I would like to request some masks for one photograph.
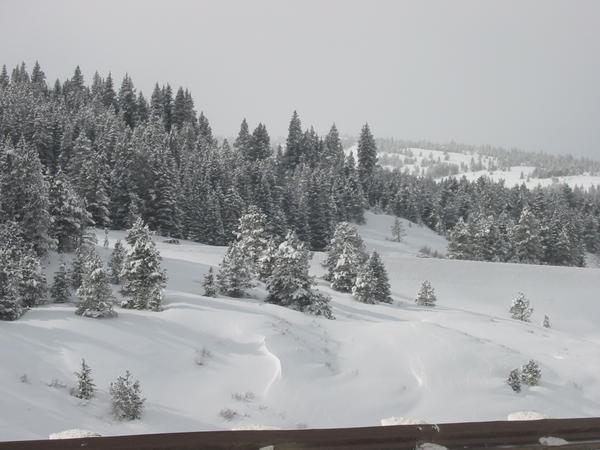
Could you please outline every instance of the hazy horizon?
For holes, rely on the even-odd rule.
[[[152,1],[102,2],[58,0],[52,2],[0,0],[0,62],[10,70],[24,60],[30,70],[37,59],[51,83],[70,77],[76,64],[81,66],[88,84],[96,69],[103,77],[112,72],[117,90],[124,74],[129,72],[137,89],[149,97],[155,81],[191,89],[198,112],[204,111],[216,135],[235,136],[244,116],[252,127],[262,121],[273,138],[285,136],[292,111],[297,109],[305,127],[312,125],[323,135],[334,121],[342,134],[357,135],[363,123],[368,121],[376,137],[484,144],[600,158],[600,3],[591,1],[457,2],[342,1],[300,2],[263,0],[250,3],[230,0],[217,3],[183,1],[165,2]]]

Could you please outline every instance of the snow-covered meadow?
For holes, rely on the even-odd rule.
[[[393,217],[367,213],[367,223],[359,228],[367,246],[380,252],[389,272],[394,304],[362,305],[349,295],[333,292],[321,278],[318,288],[332,296],[334,322],[261,302],[266,292],[258,286],[249,299],[203,298],[201,282],[208,269],[218,265],[226,249],[182,241],[178,246],[157,240],[169,278],[164,312],[122,310],[114,320],[76,317],[73,305],[49,305],[32,309],[16,322],[0,322],[0,440],[46,438],[52,433],[75,428],[92,430],[104,435],[245,428],[257,425],[281,428],[364,426],[379,425],[382,419],[394,417],[407,421],[448,422],[479,420],[502,420],[517,411],[534,411],[549,417],[600,416],[600,301],[600,269],[472,262],[418,257],[421,246],[444,252],[445,240],[426,228],[405,222],[407,235],[401,244],[389,241]],[[108,384],[127,369],[140,381],[146,401],[143,419],[120,423],[111,417]],[[539,361],[542,371],[541,385],[515,393],[504,383],[509,372],[532,359]],[[99,393],[87,403],[68,394],[82,357],[90,366]],[[534,310],[531,324],[512,320],[508,312],[512,298],[521,290],[529,299]],[[439,299],[436,308],[415,307],[414,296],[423,280],[430,280]],[[312,274],[321,277],[324,254],[314,253]],[[110,245],[125,235],[121,232],[110,232]],[[550,317],[552,329],[540,326],[545,313]],[[98,251],[107,259],[110,251],[99,246]],[[48,278],[58,262],[53,257]]]

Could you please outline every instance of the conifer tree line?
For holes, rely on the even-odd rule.
[[[253,205],[269,217],[268,231],[282,240],[291,229],[309,250],[325,250],[339,222],[362,222],[365,208],[372,208],[427,225],[450,238],[450,256],[455,258],[567,265],[584,265],[583,251],[600,252],[600,190],[571,189],[566,184],[528,190],[524,185],[510,188],[482,177],[474,182],[452,179],[441,181],[384,169],[377,164],[376,142],[367,124],[361,131],[356,155],[345,155],[335,124],[326,136],[319,136],[312,128],[304,129],[296,111],[292,116],[285,145],[273,148],[266,125],[259,122],[253,130],[244,119],[234,142],[214,138],[207,116],[197,111],[190,91],[156,84],[149,98],[135,88],[134,80],[126,74],[118,87],[112,76],[95,74],[88,86],[78,66],[68,80],[48,84],[42,68],[36,63],[30,73],[23,63],[9,72],[4,66],[0,72],[0,223],[14,223],[17,234],[38,257],[53,248],[70,253],[85,241],[85,229],[90,226],[123,229],[131,227],[138,217],[159,234],[215,245],[226,245],[235,240],[235,231],[241,215]]]

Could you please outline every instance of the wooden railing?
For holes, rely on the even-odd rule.
[[[105,450],[188,450],[211,449],[257,449],[265,448],[274,450],[301,449],[414,449],[424,443],[434,443],[451,449],[478,448],[505,448],[600,449],[600,418],[582,418],[578,419],[550,419],[530,421],[510,421],[458,423],[431,425],[412,425],[356,428],[252,431],[219,431],[115,436],[77,439],[0,442],[0,450]],[[549,436],[566,440],[568,444],[558,447],[547,446],[540,443],[540,438]]]

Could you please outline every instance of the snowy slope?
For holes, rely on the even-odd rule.
[[[330,290],[322,279],[318,286],[331,295],[335,321],[312,317],[253,299],[206,298],[200,295],[202,276],[221,259],[225,249],[185,242],[180,245],[158,243],[169,277],[165,312],[160,313],[120,310],[116,319],[98,320],[75,317],[73,305],[50,305],[36,308],[16,322],[0,322],[0,440],[44,438],[53,433],[76,428],[114,434],[241,428],[256,425],[284,428],[379,425],[381,419],[393,416],[435,422],[504,419],[514,411],[536,411],[551,417],[600,416],[600,329],[597,322],[600,315],[600,270],[417,258],[416,253],[424,245],[443,252],[446,242],[428,229],[412,224],[403,243],[387,241],[392,217],[367,213],[367,223],[359,228],[368,246],[379,250],[388,268],[395,302],[391,305],[367,305]],[[122,424],[111,419],[107,385],[127,369],[139,380],[147,400],[143,419]],[[503,382],[509,371],[533,357],[540,362],[543,374],[541,385],[515,394]],[[90,364],[99,393],[88,405],[69,395],[81,357]],[[529,297],[535,310],[532,324],[508,319],[511,297],[521,290]],[[438,295],[438,307],[428,309],[414,306],[414,296],[423,279],[430,279]],[[314,258],[313,273],[322,275],[320,252]],[[549,314],[553,329],[539,327],[544,314]],[[219,414],[226,409],[236,412],[230,421]],[[111,245],[124,233],[110,232]],[[257,287],[252,294],[260,298],[265,292]]]
[[[573,188],[578,187],[588,189],[593,186],[600,187],[600,175],[585,175],[565,176],[550,178],[536,178],[530,175],[536,168],[532,166],[514,166],[507,170],[482,170],[474,171],[470,170],[465,172],[461,169],[459,174],[451,176],[455,178],[465,177],[471,182],[482,176],[487,177],[497,182],[503,179],[506,186],[510,187],[524,183],[530,189],[539,185],[545,187],[556,183],[567,184]],[[401,165],[400,170],[404,172],[421,174],[427,167],[426,163],[430,161],[438,161],[444,164],[462,165],[469,167],[472,160],[480,162],[480,155],[476,153],[445,152],[438,150],[419,148],[409,148],[415,163]],[[497,158],[481,155],[481,162],[484,167],[497,166]],[[377,154],[398,157],[403,163],[407,155],[398,153],[380,152]],[[356,144],[345,149],[346,154],[353,152],[356,158],[357,146]],[[390,169],[394,169],[394,166],[386,165]]]

